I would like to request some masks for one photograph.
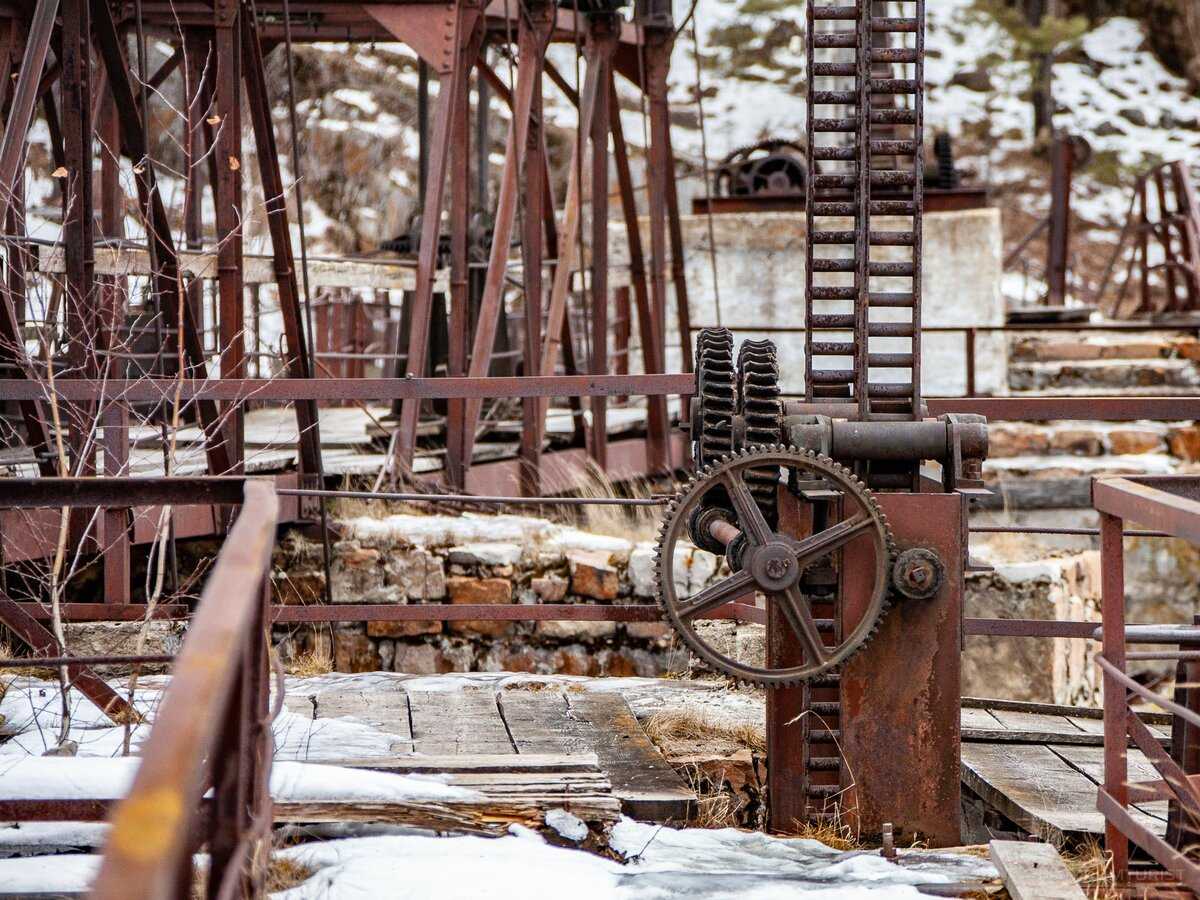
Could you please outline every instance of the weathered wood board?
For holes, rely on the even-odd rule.
[[[566,798],[611,791],[627,814],[653,821],[683,821],[696,800],[694,792],[645,735],[623,697],[616,693],[471,689],[459,691],[333,691],[284,699],[290,711],[315,718],[346,716],[402,737],[391,748],[398,755],[371,759],[330,760],[331,763],[400,772],[448,772],[454,782],[505,800],[521,797]]]
[[[626,812],[638,818],[655,821],[683,820],[696,795],[648,739],[625,701],[618,693],[586,692],[574,693],[512,691],[501,693],[498,700],[519,753],[595,752]]]
[[[1085,896],[1054,847],[1044,843],[1013,841],[991,841],[989,845],[989,857],[1004,879],[1008,891],[1013,900],[1084,900]]]
[[[1093,749],[1067,745],[1056,747],[1038,744],[964,743],[962,747],[962,779],[965,786],[1025,831],[1057,845],[1072,837],[1103,834],[1104,820],[1096,807],[1097,781],[1060,754]],[[1135,809],[1132,813],[1139,823],[1159,834],[1165,831],[1165,820]],[[1139,751],[1130,751],[1130,774],[1149,764]]]

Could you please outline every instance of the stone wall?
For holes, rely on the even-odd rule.
[[[581,531],[532,517],[395,515],[380,519],[362,518],[338,522],[332,569],[333,602],[419,605],[425,603],[561,605],[653,604],[656,590],[654,544]],[[276,627],[274,637],[285,660],[314,648],[329,655],[337,671],[397,671],[420,674],[460,671],[512,671],[548,674],[642,676],[707,673],[663,622],[630,623],[570,621],[511,622],[484,620],[447,621],[421,620]],[[963,693],[969,695],[1092,705],[1098,700],[1091,642],[1074,640],[967,637],[963,657]],[[1087,551],[1029,563],[995,562],[994,572],[967,574],[965,615],[976,617],[1099,620],[1099,553]],[[278,546],[272,578],[276,603],[320,603],[324,581],[319,545],[292,532]],[[706,640],[726,654],[749,663],[761,663],[764,647],[762,626],[716,621],[698,625]],[[710,553],[690,547],[676,557],[674,575],[679,591],[692,593],[724,574],[722,561]]]
[[[588,533],[539,519],[514,516],[432,516],[396,515],[381,519],[362,518],[339,522],[331,570],[333,603],[414,604],[642,604],[655,602],[654,544]],[[412,620],[277,628],[274,636],[285,660],[313,648],[329,653],[338,671],[391,670],[422,674],[456,671],[513,671],[586,675],[656,676],[687,667],[687,656],[679,650],[668,626],[660,622],[548,621],[528,622]],[[321,603],[324,581],[319,546],[291,532],[276,552],[272,580],[276,603]],[[681,590],[693,593],[718,573],[718,557],[690,546],[675,558],[675,581]]]
[[[962,687],[963,695],[1088,706],[1099,706],[1099,689],[1094,658],[1098,645],[1090,641],[1071,639],[967,636],[964,640]],[[1086,551],[1049,559],[1017,563],[993,562],[994,571],[966,573],[965,616],[978,618],[1047,619],[1100,622],[1100,571],[1098,551]]]

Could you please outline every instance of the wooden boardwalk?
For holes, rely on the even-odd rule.
[[[1022,830],[1056,844],[1104,832],[1104,819],[1096,808],[1097,789],[1103,778],[1103,738],[1100,711],[1011,702],[966,700],[962,714],[961,770],[963,786]],[[1136,806],[1134,819],[1160,835],[1166,830],[1167,805],[1165,801]],[[1129,749],[1129,772],[1131,781],[1151,780],[1158,777],[1142,752]],[[1165,743],[1169,742],[1169,726],[1164,727],[1162,716],[1149,716],[1148,727]]]
[[[614,692],[584,692],[554,689],[522,690],[467,689],[444,691],[407,691],[400,687],[394,690],[332,690],[309,696],[289,695],[285,701],[290,712],[314,718],[354,717],[401,738],[390,746],[395,756],[367,759],[329,759],[324,762],[398,771],[435,771],[448,773],[452,781],[495,795],[511,796],[516,791],[531,799],[539,789],[548,807],[561,795],[610,794],[626,814],[645,821],[684,821],[694,806],[696,795],[645,735],[622,695]]]

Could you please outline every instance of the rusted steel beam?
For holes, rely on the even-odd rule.
[[[242,15],[242,65],[260,175],[263,187],[276,282],[287,350],[284,365],[289,377],[304,379],[313,377],[313,370],[303,326],[303,318],[287,213],[287,195],[281,171],[264,65],[263,52],[254,16]],[[301,474],[319,478],[323,473],[318,412],[316,401],[302,401],[294,404],[299,438],[298,456]]]
[[[558,238],[556,264],[546,318],[546,325],[540,357],[540,375],[549,376],[556,370],[558,355],[564,336],[564,324],[567,320],[567,297],[578,250],[579,230],[581,226],[582,190],[580,175],[586,139],[591,133],[591,123],[599,87],[599,73],[593,66],[586,70],[578,111],[579,125],[573,140],[573,147],[569,166],[567,190],[564,201],[563,226]],[[548,400],[543,402],[538,414],[539,441],[545,432],[545,419],[549,405]]]
[[[650,245],[649,275],[652,312],[655,318],[657,338],[662,342],[658,350],[661,360],[665,362],[666,310],[667,299],[666,294],[668,182],[672,180],[670,133],[667,78],[674,41],[673,28],[650,27],[645,29],[644,62],[645,92],[648,98],[650,137],[647,172]],[[690,346],[690,339],[681,342]]]
[[[154,727],[142,750],[142,761],[128,796],[113,813],[111,833],[91,895],[98,900],[130,900],[174,896],[189,841],[189,828],[207,785],[206,770],[212,766],[221,732],[223,714],[232,707],[240,669],[245,670],[244,645],[263,640],[254,624],[261,608],[261,585],[270,565],[278,504],[270,484],[252,480],[246,483],[244,506],[227,539],[207,583],[183,647],[176,660],[172,681],[158,710]]]
[[[445,42],[440,74],[441,82],[431,137],[431,153],[420,237],[416,288],[411,297],[407,356],[404,363],[406,376],[414,378],[425,375],[431,323],[433,285],[436,269],[449,149],[456,96],[467,90],[469,73],[482,42],[482,10],[476,3],[467,0],[456,5],[438,42]],[[405,477],[410,472],[415,448],[420,405],[414,398],[402,402],[395,444],[395,459],[399,473]],[[470,428],[464,438],[470,440]]]
[[[470,340],[471,273],[469,263],[469,225],[471,214],[471,159],[472,155],[469,92],[461,91],[455,97],[451,126],[450,199],[450,306],[448,316],[447,376],[461,377],[466,375]],[[445,484],[452,489],[463,489],[466,470],[464,448],[466,429],[466,402],[461,399],[447,401],[446,431]],[[488,138],[487,130],[488,98],[485,81],[480,76],[476,116],[479,160],[482,170],[477,175],[481,210],[486,206]],[[477,53],[476,67],[483,61],[483,46]]]
[[[57,477],[27,479],[21,478],[5,479],[0,504],[4,508],[38,508],[131,506],[168,504],[175,505],[211,504],[234,505],[241,503],[247,478],[236,476],[206,477],[110,477],[85,478]]]
[[[166,325],[182,338],[188,376],[203,379],[208,376],[204,347],[189,305],[175,302],[182,288],[169,219],[157,182],[154,167],[148,156],[148,142],[143,129],[122,48],[122,42],[106,0],[92,0],[93,35],[106,71],[120,125],[122,152],[134,162],[134,176],[143,221],[147,231],[154,271],[153,284]],[[206,454],[210,473],[217,474],[231,471],[230,451],[222,437],[218,410],[212,401],[204,398],[197,406],[206,437]],[[173,396],[169,391],[153,399],[169,401]]]
[[[658,320],[653,314],[646,280],[645,263],[637,205],[626,142],[624,136],[614,78],[609,79],[609,107],[616,112],[610,118],[614,160],[630,258],[630,278],[636,307],[644,373],[665,373],[664,342],[658,328]],[[668,469],[667,448],[667,433],[669,422],[665,397],[647,397],[647,431],[648,451],[654,472]],[[690,348],[691,340],[690,336],[680,343]],[[691,366],[684,365],[684,371],[691,371]]]
[[[275,624],[302,622],[420,621],[425,620],[448,621],[476,620],[499,621],[589,621],[640,622],[663,620],[661,608],[656,604],[634,604],[606,606],[593,604],[502,605],[494,604],[435,604],[429,603],[410,605],[380,604],[350,604],[339,603],[331,605],[278,605],[270,607],[271,622]],[[764,624],[766,615],[765,610],[742,603],[731,603],[702,614],[701,618],[734,619]]]
[[[1110,396],[1106,397],[1005,397],[925,398],[927,413],[933,417],[949,413],[973,413],[986,416],[989,421],[1034,421],[1079,420],[1128,421],[1147,419],[1165,421],[1200,418],[1200,396],[1151,397]]]
[[[519,34],[519,59],[533,54],[540,60],[533,81],[524,151],[525,201],[521,238],[524,309],[523,367],[526,375],[539,371],[542,334],[542,316],[545,297],[542,273],[544,254],[546,211],[553,217],[553,205],[547,202],[550,184],[547,172],[546,138],[544,124],[543,83],[542,71],[545,52],[541,30],[522,25]],[[542,446],[538,425],[539,401],[535,398],[525,398],[521,405],[523,425],[519,450],[521,469],[520,489],[523,496],[541,495],[541,462]]]
[[[186,619],[191,615],[191,610],[184,604],[164,604],[157,606],[151,613],[144,604],[108,603],[63,603],[61,607],[62,620],[66,622],[91,622],[95,621],[122,622],[142,621],[147,618],[167,620]],[[38,622],[50,621],[51,613],[49,608],[39,603],[17,602],[21,610]]]
[[[1200,479],[1188,479],[1187,483],[1195,486],[1190,497],[1171,489],[1182,487],[1178,479],[1168,482],[1158,481],[1152,482],[1116,477],[1098,477],[1092,481],[1092,505],[1103,514],[1128,520],[1187,539],[1193,543],[1200,543],[1200,502],[1195,495],[1195,488],[1200,488]],[[1102,547],[1106,532],[1102,521],[1101,530]]]
[[[80,379],[56,380],[52,392],[65,399],[140,402],[160,401],[174,397],[177,388],[183,401],[202,400],[282,402],[310,399],[321,401],[466,398],[470,399],[538,397],[692,394],[695,378],[689,374],[538,376],[471,378],[273,379],[144,379],[97,382]],[[50,386],[17,381],[0,381],[0,400],[24,400],[43,396]],[[1175,418],[1182,417],[1177,409]]]
[[[518,66],[514,109],[510,125],[487,271],[472,348],[468,375],[475,378],[484,377],[489,371],[497,326],[502,315],[505,278],[517,205],[535,87],[542,77],[541,63],[553,23],[553,5],[539,2],[529,6],[527,17],[523,15],[520,27],[522,52]],[[473,450],[475,433],[482,405],[482,400],[469,399],[466,405],[466,428],[463,437],[463,462],[468,468]]]
[[[48,656],[63,656],[63,649],[51,632],[25,610],[22,605],[0,593],[0,622],[17,638],[37,654]],[[88,698],[115,723],[136,722],[138,718],[136,711],[125,699],[86,666],[77,664],[66,667],[72,685]]]
[[[243,204],[241,87],[242,57],[241,18],[243,14],[238,0],[215,0],[213,7],[215,114],[221,120],[216,126],[216,181],[214,185],[218,296],[218,351],[220,378],[240,378],[246,376],[244,297],[242,267],[243,230],[245,219]],[[227,405],[223,411],[223,428],[234,471],[241,471],[244,454],[244,412],[240,406]]]
[[[1103,657],[1122,671],[1125,666],[1125,612],[1123,520],[1108,513],[1100,512],[1101,594],[1101,610],[1103,625]],[[1122,807],[1128,804],[1128,775],[1126,742],[1128,709],[1126,688],[1106,671],[1103,677],[1104,739],[1104,791]],[[1118,880],[1124,879],[1128,874],[1129,843],[1106,811],[1106,848],[1111,855],[1113,870]]]

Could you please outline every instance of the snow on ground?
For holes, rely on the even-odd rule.
[[[436,838],[420,835],[358,838],[303,845],[282,852],[317,872],[301,886],[275,895],[276,900],[363,898],[488,898],[494,900],[558,897],[568,890],[574,900],[659,900],[739,897],[748,900],[770,900],[796,897],[882,900],[920,896],[915,886],[997,877],[988,861],[964,854],[905,853],[897,866],[873,852],[838,852],[814,840],[778,838],[734,830],[673,829],[622,819],[613,830],[612,846],[625,862],[603,859],[581,851],[552,846],[535,834],[516,826],[511,835],[498,839],[471,837]]]
[[[272,766],[270,785],[272,797],[279,802],[440,802],[481,800],[483,795],[471,790],[449,784],[437,775],[405,775],[362,769],[288,761],[276,761]],[[26,756],[0,759],[0,799],[108,799],[125,796],[141,763],[139,757],[103,758]]]

